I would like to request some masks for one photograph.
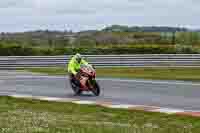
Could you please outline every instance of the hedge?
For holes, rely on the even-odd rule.
[[[39,48],[41,47],[37,48],[31,47],[18,45],[16,44],[6,45],[0,44],[0,56],[28,56],[33,55],[31,56],[38,55],[68,55],[77,53],[88,54],[88,55],[93,54],[178,54],[195,54],[200,53],[199,49],[191,47],[192,46],[185,46],[179,45],[171,47],[155,47],[146,45],[142,45],[138,47],[124,48],[117,47],[113,48],[68,48]]]

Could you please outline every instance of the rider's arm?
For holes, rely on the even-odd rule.
[[[82,59],[81,63],[85,65],[89,65],[95,69],[95,67],[87,62],[86,60]]]
[[[74,60],[71,60],[68,65],[68,72],[70,72],[75,75],[77,74],[76,69],[75,71],[75,66],[73,65],[75,65],[73,61]]]
[[[86,60],[82,59],[81,64],[88,65],[88,62]]]

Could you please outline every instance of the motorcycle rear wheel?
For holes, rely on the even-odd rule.
[[[82,91],[75,83],[71,82],[71,86],[73,91],[74,91],[75,95],[79,95],[83,92]]]

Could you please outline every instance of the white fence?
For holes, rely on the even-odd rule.
[[[139,54],[137,55],[86,55],[84,56],[89,62],[90,63],[97,67],[200,67],[200,54],[193,54],[195,55],[189,54],[145,54],[143,55]],[[67,56],[1,56],[0,59],[0,68],[5,68],[3,69],[10,68],[15,68],[36,67],[65,67],[71,57],[70,55],[65,55]]]

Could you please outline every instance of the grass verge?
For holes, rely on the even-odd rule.
[[[69,103],[48,102],[44,101],[34,100],[17,99],[9,97],[0,97],[0,132],[7,133],[47,133],[112,133],[200,133],[200,119],[192,117],[169,115],[158,113],[138,111],[132,111],[117,109],[110,109],[98,106],[88,105],[80,105]]]
[[[132,78],[151,79],[170,80],[176,80],[195,81],[200,81],[200,68],[97,68],[97,76],[100,77],[106,77],[125,78]],[[45,73],[51,75],[66,75],[67,72],[62,68],[31,68],[25,70],[33,72]]]

